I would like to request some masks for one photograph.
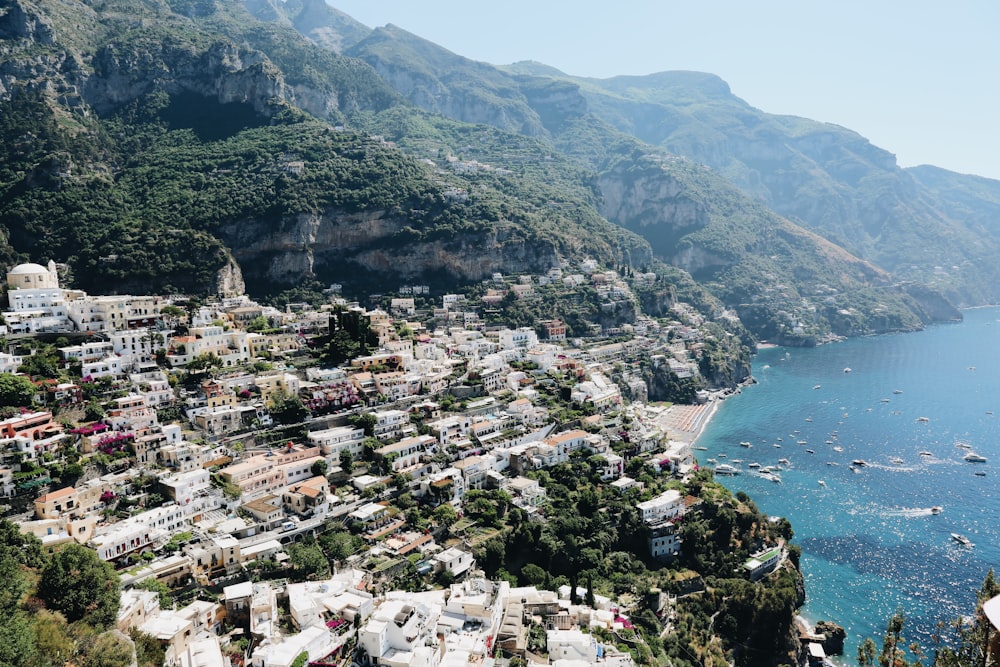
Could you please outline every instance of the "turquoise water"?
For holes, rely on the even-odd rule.
[[[734,491],[745,490],[765,513],[789,518],[802,551],[807,593],[803,616],[812,622],[826,618],[843,625],[849,634],[844,661],[853,663],[858,642],[869,635],[879,642],[891,613],[900,608],[908,618],[906,635],[930,650],[935,625],[973,611],[976,592],[990,567],[1000,569],[1000,359],[1000,308],[968,310],[962,323],[934,326],[918,333],[870,337],[809,349],[765,349],[755,358],[753,374],[759,382],[727,400],[697,443],[708,451],[695,451],[699,459],[718,458],[719,463],[741,459],[744,475],[718,478]],[[777,465],[779,457],[789,459],[780,484],[749,474],[748,464]],[[962,442],[989,460],[985,463],[965,463]],[[976,545],[962,548],[949,535],[964,534]],[[861,458],[869,464],[853,472],[851,462]],[[933,505],[942,507],[941,514],[931,514]]]

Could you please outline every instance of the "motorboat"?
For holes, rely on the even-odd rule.
[[[803,446],[809,443],[805,440],[799,440],[795,443],[798,445],[802,445]]]
[[[852,465],[860,467],[866,466],[867,462],[861,459],[856,459],[852,461]]]
[[[739,443],[741,447],[749,448],[753,446],[752,445],[749,441],[742,441]]]
[[[824,480],[819,480],[818,483],[821,486],[825,487],[826,485],[826,484]]]
[[[715,464],[719,462],[714,458],[708,458],[707,461],[709,463]]]
[[[844,451],[843,447],[839,446],[835,446],[834,448],[833,446],[833,450],[837,452],[842,452]]]
[[[780,458],[778,461],[779,464],[786,465],[790,465],[790,463],[789,459],[785,458]]]
[[[921,456],[928,457],[932,457],[933,455],[934,454],[928,451],[922,451],[918,453]]]
[[[852,369],[849,367],[845,367],[843,370],[844,373],[848,373],[852,372]]]
[[[931,507],[931,514],[933,515],[937,515],[942,513],[943,509],[941,506],[935,506]]]
[[[812,449],[806,449],[805,451],[810,454],[815,454],[815,451]]]
[[[820,389],[822,385],[818,384],[813,387],[814,390]]]
[[[714,467],[715,473],[721,475],[736,475],[740,473],[739,469],[731,465],[727,464],[720,464]]]
[[[904,463],[903,459],[899,457],[891,457],[889,460],[892,464],[896,465],[900,465]]]
[[[893,393],[898,395],[903,393],[903,391],[899,389],[895,389],[894,388]]]
[[[779,444],[776,443],[772,445],[774,446],[772,447],[776,448],[780,448],[783,447]]]
[[[929,422],[929,418],[925,416],[921,416],[916,419],[917,422],[921,422],[926,423],[924,422]]]
[[[973,473],[977,476],[984,477],[986,476],[986,472],[981,470],[980,470]]]
[[[761,464],[757,462],[752,462],[748,464],[749,469],[750,468],[760,468]]]
[[[951,533],[951,538],[958,543],[963,546],[968,547],[972,547],[975,545],[968,538],[963,535],[955,533]]]
[[[970,451],[963,457],[965,461],[969,462],[978,463],[982,463],[987,461],[986,457]]]

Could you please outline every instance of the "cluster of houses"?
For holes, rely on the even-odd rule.
[[[376,337],[378,349],[337,368],[247,370],[255,360],[293,355],[307,344],[306,332],[329,331],[331,312],[280,312],[243,298],[222,299],[191,314],[183,335],[174,335],[164,309],[172,300],[158,297],[97,297],[59,288],[54,266],[20,265],[8,273],[11,309],[3,314],[9,333],[94,332],[93,340],[59,349],[65,360],[81,364],[86,382],[110,377],[125,395],[109,400],[102,420],[72,430],[62,426],[51,411],[37,410],[0,421],[0,494],[15,495],[15,470],[22,462],[47,462],[66,444],[85,455],[100,452],[123,466],[36,497],[33,520],[21,523],[51,550],[71,541],[87,545],[124,572],[119,629],[138,628],[162,641],[170,665],[225,665],[217,634],[223,618],[239,618],[256,639],[250,662],[260,667],[287,667],[304,651],[313,661],[335,657],[351,639],[366,665],[434,667],[484,662],[497,647],[531,661],[526,641],[530,619],[543,619],[551,661],[568,666],[631,666],[631,659],[580,628],[616,629],[627,622],[607,604],[594,609],[573,604],[556,593],[476,579],[474,558],[463,546],[437,544],[433,535],[410,527],[385,490],[402,479],[409,493],[425,502],[460,507],[470,490],[502,489],[533,519],[544,520],[545,489],[525,473],[568,462],[575,451],[601,456],[600,478],[623,492],[642,484],[625,475],[625,458],[612,447],[612,437],[629,445],[628,456],[645,454],[656,472],[684,473],[693,463],[689,442],[672,441],[643,404],[626,401],[611,374],[641,354],[681,375],[697,373],[702,334],[695,312],[677,306],[678,322],[667,326],[643,316],[619,330],[621,341],[592,344],[567,339],[565,323],[547,319],[536,327],[489,329],[461,295],[447,295],[433,312],[434,330],[415,320],[413,298],[392,299],[390,313],[344,304]],[[287,560],[286,547],[316,533],[331,518],[353,525],[372,550],[392,560],[416,556],[420,572],[452,572],[460,581],[444,590],[415,593],[378,591],[380,573],[347,567],[326,581],[279,586],[243,581],[254,562]],[[666,560],[681,550],[678,523],[696,500],[670,490],[636,506],[648,527],[650,555]],[[530,298],[533,284],[591,282],[608,303],[635,298],[622,279],[593,265],[574,273],[560,269],[509,286],[496,276],[482,303],[507,288],[519,298]],[[277,446],[255,442],[254,433],[273,424],[269,399],[278,394],[299,397],[312,414],[303,436]],[[221,606],[200,600],[180,609],[160,609],[157,595],[135,587],[152,578],[173,587],[191,583],[227,585]],[[571,426],[556,424],[538,391],[555,376],[572,380],[567,399],[590,414]],[[219,370],[192,394],[174,390],[170,372],[205,358],[214,359]],[[296,631],[279,629],[277,600],[286,598]],[[180,407],[185,423],[159,423],[158,409]],[[262,318],[281,333],[252,333],[245,329]],[[82,400],[78,385],[63,387],[64,405]],[[444,391],[462,401],[460,409],[442,409]],[[119,520],[111,508],[124,499],[133,511]],[[629,388],[642,382],[625,374]],[[15,369],[21,360],[0,359]]]

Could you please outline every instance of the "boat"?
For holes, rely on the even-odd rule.
[[[706,451],[707,449],[707,447],[701,446],[696,446],[692,449]]]
[[[934,506],[932,507],[931,508],[931,514],[935,515],[940,514],[942,513],[943,509],[942,507],[938,506]]]
[[[780,437],[779,437],[775,439],[780,442],[784,440]]]
[[[760,468],[761,464],[757,462],[752,462],[748,464],[749,469],[750,468]]]
[[[957,448],[971,449],[971,445],[967,443],[962,442],[958,442],[955,446]]]
[[[786,458],[780,458],[778,461],[779,464],[786,465],[790,465],[790,461]]]
[[[825,463],[828,466],[837,466],[838,464],[837,462],[829,461]]]
[[[839,446],[835,446],[834,448],[833,446],[833,450],[837,452],[842,452],[844,451],[843,447]]]
[[[974,473],[976,476],[985,477],[986,475],[985,471],[979,470]]]
[[[986,457],[970,451],[963,457],[965,461],[969,462],[978,463],[982,463],[987,461]]]
[[[810,454],[815,454],[815,451],[812,449],[806,449],[805,451]]]
[[[805,440],[798,440],[796,443],[798,445],[803,446],[805,445],[809,443]]]
[[[731,465],[727,464],[720,464],[714,467],[715,473],[721,475],[736,475],[740,473],[739,469]]]
[[[734,464],[739,464],[743,463],[743,460],[741,459],[733,459],[732,462]]]
[[[899,389],[895,389],[894,388],[893,393],[898,395],[903,393],[903,391]]]
[[[899,457],[892,457],[889,459],[890,463],[897,465],[900,465],[904,463],[903,459]]]
[[[843,370],[844,373],[848,373],[852,372],[852,369],[849,367],[845,367]]]
[[[830,445],[834,444],[834,441],[832,440],[827,440],[826,439],[825,444]]]
[[[975,545],[967,538],[963,535],[955,533],[951,533],[951,538],[957,542],[961,545],[967,547],[971,547]]]
[[[776,448],[780,448],[783,447],[779,444],[776,443],[772,445],[774,446],[772,447]]]
[[[824,480],[819,480],[818,482],[820,486],[826,487],[826,484]]]
[[[716,459],[712,458],[708,458],[706,462],[714,464],[718,463],[718,461]]]
[[[752,447],[752,444],[748,441],[742,441],[738,444],[742,447],[748,448]]]
[[[930,452],[928,451],[923,451],[919,452],[920,457],[921,456],[931,457],[934,455]]]
[[[718,455],[717,453],[717,458],[727,458],[727,454],[723,453],[719,453]]]
[[[804,419],[806,420],[804,421],[812,423],[813,419],[811,416]]]
[[[921,416],[916,419],[917,422],[929,422],[929,418],[925,416]]]
[[[856,459],[852,461],[852,465],[860,467],[866,466],[867,462],[861,459]]]
[[[887,398],[883,398],[879,400],[881,401],[879,402],[885,403],[889,403],[891,399]]]
[[[822,385],[818,384],[813,387],[814,390],[820,389]]]

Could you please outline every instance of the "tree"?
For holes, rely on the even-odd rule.
[[[65,618],[61,613],[42,609],[35,614],[33,620],[33,628],[36,639],[35,644],[40,655],[44,657],[48,664],[54,665],[64,665],[74,657],[76,652],[76,647]]]
[[[313,463],[310,469],[311,473],[315,476],[321,476],[325,477],[328,471],[328,463],[324,460],[318,460]]]
[[[164,664],[165,653],[164,649],[156,638],[133,627],[129,632],[129,636],[135,645],[138,667],[159,667]]]
[[[94,626],[109,627],[114,623],[120,602],[120,579],[111,564],[100,560],[95,552],[79,544],[71,544],[52,556],[42,571],[38,586],[38,597],[44,601],[48,608],[62,612],[70,623],[83,619]]]
[[[350,474],[352,472],[354,464],[354,459],[350,450],[345,448],[346,449],[340,450],[339,459],[340,466],[344,473]]]
[[[36,388],[29,378],[21,375],[17,375],[10,373],[0,373],[0,406],[29,407],[32,403],[36,392]]]
[[[269,405],[269,410],[273,418],[281,424],[293,424],[298,423],[304,420],[309,413],[300,399],[296,396],[290,394],[282,390],[277,390],[271,394]]]
[[[330,572],[327,559],[320,547],[314,544],[293,544],[288,547],[289,558],[296,576],[300,580],[319,578],[328,576]]]
[[[82,663],[83,667],[130,667],[133,661],[134,653],[132,647],[129,642],[114,631],[101,634],[87,652],[86,656]]]
[[[262,315],[256,317],[247,324],[246,329],[247,332],[260,333],[268,330],[271,328],[268,320]]]

